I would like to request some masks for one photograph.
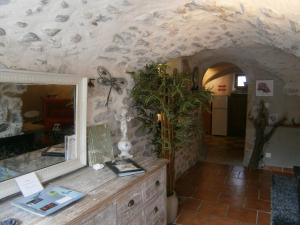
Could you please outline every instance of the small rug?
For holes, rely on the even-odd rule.
[[[272,225],[300,225],[300,217],[298,199],[296,180],[294,177],[281,176],[277,175],[273,175],[272,180],[272,192],[271,196],[272,202]]]
[[[19,173],[15,171],[2,166],[0,166],[0,182],[4,181],[6,180],[20,175]]]

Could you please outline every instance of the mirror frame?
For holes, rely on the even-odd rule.
[[[76,85],[76,110],[75,123],[76,145],[75,149],[77,156],[77,158],[34,171],[37,175],[42,183],[63,175],[83,167],[87,165],[86,138],[87,105],[87,78],[75,75],[65,74],[60,74],[40,72],[23,71],[19,70],[0,69],[0,82],[26,84],[46,84],[69,85]],[[12,179],[0,182],[0,199],[7,197],[20,191],[13,177]]]

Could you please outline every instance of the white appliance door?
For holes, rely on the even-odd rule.
[[[227,110],[228,100],[228,96],[213,96],[212,107],[213,109],[217,109],[222,108],[222,109],[226,108]]]
[[[212,114],[212,135],[219,135],[226,136],[227,134],[227,109],[213,109]]]
[[[227,134],[227,110],[228,96],[215,96],[213,97],[212,108],[212,135],[219,135],[226,136]]]

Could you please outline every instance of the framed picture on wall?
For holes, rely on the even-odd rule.
[[[256,96],[273,96],[273,80],[256,80]]]

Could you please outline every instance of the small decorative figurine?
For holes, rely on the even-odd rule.
[[[118,121],[120,121],[120,129],[122,133],[122,135],[121,139],[118,143],[118,149],[122,152],[119,155],[120,158],[131,158],[134,157],[130,154],[129,153],[130,148],[131,150],[132,145],[128,139],[127,134],[127,122],[128,122],[133,118],[127,115],[128,111],[126,108],[122,108],[121,111],[120,115],[115,115],[115,119]]]

